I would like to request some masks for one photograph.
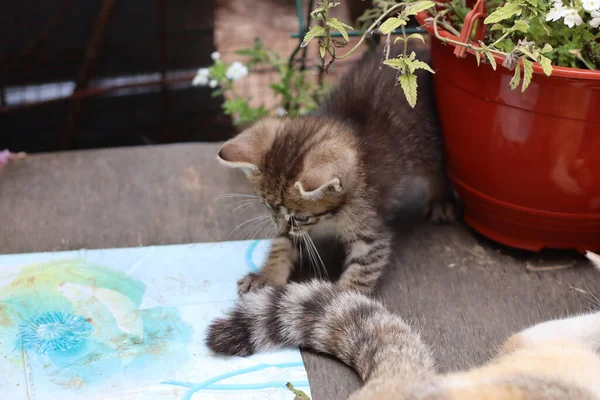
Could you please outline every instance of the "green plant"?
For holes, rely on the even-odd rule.
[[[251,124],[264,117],[273,113],[279,116],[288,116],[293,117],[306,114],[316,109],[321,98],[327,90],[325,86],[313,84],[308,71],[288,62],[275,51],[265,48],[260,40],[256,39],[253,47],[237,51],[236,54],[246,57],[245,64],[238,61],[228,64],[223,62],[219,53],[213,53],[212,57],[214,62],[210,67],[199,69],[192,83],[197,86],[208,86],[214,89],[213,96],[226,95],[226,99],[222,106],[225,113],[234,117],[234,124],[239,125]],[[251,98],[243,96],[236,91],[234,83],[252,73],[268,72],[273,70],[276,75],[275,82],[268,85],[278,101],[274,107],[268,109],[263,105],[251,106]]]
[[[319,54],[326,70],[336,59],[345,58],[357,49],[370,35],[377,33],[386,36],[384,51],[384,64],[399,71],[398,80],[410,105],[414,107],[417,101],[417,80],[415,70],[422,69],[435,73],[427,64],[417,59],[414,53],[408,54],[407,45],[409,40],[425,40],[420,34],[407,35],[404,28],[412,16],[422,11],[427,11],[436,36],[441,41],[468,48],[474,53],[477,63],[488,62],[493,69],[497,68],[495,54],[504,57],[503,67],[515,71],[509,87],[513,90],[520,86],[523,92],[529,86],[533,73],[533,62],[541,64],[545,74],[552,75],[552,65],[598,69],[600,65],[600,0],[555,0],[551,3],[547,0],[487,0],[486,4],[489,14],[484,23],[487,28],[486,39],[477,43],[460,41],[441,36],[438,29],[439,25],[458,37],[468,10],[463,0],[452,0],[448,2],[436,2],[428,0],[405,1],[391,0],[374,0],[374,8],[366,11],[358,20],[364,33],[357,45],[342,55],[337,54],[337,49],[346,45],[349,39],[343,34],[351,27],[330,16],[330,10],[341,3],[323,0],[311,14],[320,24],[312,27],[304,38],[304,47],[313,39],[319,40]],[[391,35],[399,27],[403,33],[395,39],[394,44],[400,41],[403,45],[401,53],[390,59]],[[345,37],[346,43],[338,43],[331,38],[331,30],[337,30]]]
[[[289,390],[295,394],[295,396],[294,400],[310,400],[310,397],[304,393],[304,392],[294,388],[294,387],[289,381],[286,385],[286,386]]]

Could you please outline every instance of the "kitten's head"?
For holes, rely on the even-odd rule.
[[[265,119],[226,142],[219,151],[218,158],[226,166],[243,169],[253,185],[255,192],[271,212],[280,232],[288,232],[293,235],[303,234],[312,226],[335,215],[348,199],[357,180],[357,147],[354,137],[344,125],[328,119],[316,117],[303,117],[292,119]]]

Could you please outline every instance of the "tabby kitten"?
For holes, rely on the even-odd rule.
[[[454,218],[448,182],[444,170],[443,143],[434,104],[431,74],[419,70],[419,101],[415,109],[409,107],[400,88],[393,88],[397,73],[391,68],[381,68],[381,53],[373,52],[368,54],[348,72],[316,113],[298,118],[264,119],[225,143],[219,151],[218,158],[222,163],[245,171],[257,194],[270,211],[279,231],[266,262],[259,273],[251,273],[237,283],[240,294],[267,286],[281,286],[286,284],[300,252],[292,239],[321,233],[334,236],[342,241],[346,249],[345,269],[339,281],[341,286],[368,293],[373,290],[388,261],[392,236],[390,222],[404,206],[420,196],[424,212],[436,221],[448,221]],[[427,60],[427,52],[417,57]]]
[[[430,349],[402,318],[389,312],[378,302],[368,297],[326,282],[313,281],[305,284],[292,283],[283,288],[265,288],[258,292],[245,295],[228,317],[214,321],[208,331],[207,346],[218,354],[245,356],[257,352],[284,346],[299,346],[335,356],[358,372],[365,385],[351,396],[350,400],[470,400],[483,399],[506,400],[600,400],[600,312],[541,323],[512,336],[505,342],[497,356],[487,364],[469,371],[445,374],[436,373]],[[600,257],[594,259],[590,256],[600,270]]]

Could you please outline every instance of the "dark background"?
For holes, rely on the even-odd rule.
[[[0,149],[8,148],[14,151],[41,152],[74,149],[200,140],[213,141],[226,139],[235,132],[229,118],[220,113],[221,99],[212,99],[209,88],[192,87],[189,82],[196,68],[211,64],[210,55],[214,48],[214,0],[154,0],[132,1],[98,0],[22,0],[18,1],[0,1],[0,138]],[[68,82],[80,90],[133,82],[152,81],[156,83],[107,92],[74,100],[62,100],[30,105],[50,96]],[[129,78],[126,83],[105,80],[120,77]]]

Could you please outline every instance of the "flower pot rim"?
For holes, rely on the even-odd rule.
[[[591,80],[600,80],[600,71],[594,70],[557,66],[553,66],[553,70],[550,77],[558,77]],[[425,10],[417,14],[416,18],[419,24],[436,40],[438,40],[435,36],[432,24],[426,25],[425,21],[429,16]],[[461,40],[443,28],[438,26],[438,33],[443,37],[454,40]],[[534,73],[539,74],[544,74],[543,70],[540,64],[534,61],[533,65]],[[496,61],[500,64],[504,63],[505,58],[504,56],[493,54]],[[467,49],[468,54],[474,54],[474,50]],[[456,46],[450,43],[448,45]]]

